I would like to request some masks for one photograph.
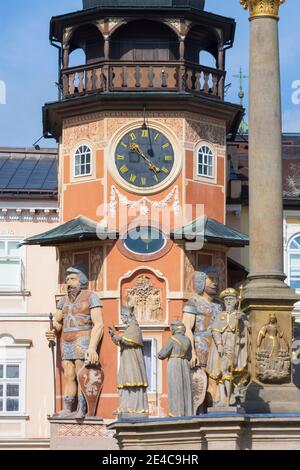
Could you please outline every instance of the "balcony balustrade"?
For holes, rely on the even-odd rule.
[[[114,62],[111,61],[107,62],[102,62],[104,61],[66,69],[62,69],[61,74],[62,97],[64,100],[80,96],[104,92],[135,92],[139,91],[144,92],[190,92],[223,100],[224,98],[224,83],[226,72],[221,70],[186,62],[177,61],[161,62],[157,61],[148,62],[144,61],[139,63],[122,61]]]

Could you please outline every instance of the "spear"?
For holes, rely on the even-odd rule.
[[[54,415],[56,415],[56,374],[55,355],[55,349],[56,343],[54,340],[50,340],[52,341],[49,341],[48,345],[51,350],[52,354],[52,358],[53,378],[53,384],[54,390],[53,388],[54,394]],[[54,318],[51,312],[49,316],[50,324],[50,330],[52,331],[54,330],[53,319]]]

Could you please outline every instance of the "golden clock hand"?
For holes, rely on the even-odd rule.
[[[148,164],[149,168],[157,173],[161,172],[160,168],[155,165],[147,158],[139,147],[138,144],[133,144],[133,143],[129,145],[129,146],[132,151],[134,151],[140,155]]]

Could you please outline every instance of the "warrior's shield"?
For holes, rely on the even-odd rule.
[[[208,384],[207,375],[204,370],[199,367],[195,367],[197,368],[191,369],[192,387],[193,402],[194,414],[196,415],[202,413],[202,406],[205,400]]]
[[[102,369],[100,365],[96,366],[85,366],[79,371],[78,376],[78,382],[80,386],[87,403],[88,412],[85,418],[91,417],[95,417],[97,409],[98,402],[100,397],[103,385],[104,378],[104,374]]]

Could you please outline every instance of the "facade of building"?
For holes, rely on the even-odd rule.
[[[56,301],[65,293],[66,268],[78,262],[84,263],[89,276],[89,288],[97,293],[102,300],[105,329],[100,355],[105,378],[97,415],[110,420],[118,406],[117,379],[118,353],[107,332],[109,325],[122,332],[120,313],[123,304],[133,304],[143,333],[149,386],[148,395],[151,416],[168,416],[166,365],[157,364],[157,352],[170,335],[170,322],[182,317],[183,305],[193,291],[193,272],[201,266],[213,265],[220,274],[220,290],[227,285],[227,250],[233,246],[243,246],[248,243],[247,237],[226,226],[226,136],[237,131],[243,112],[241,107],[224,101],[225,49],[233,44],[235,28],[234,20],[204,12],[202,3],[187,0],[149,3],[128,1],[121,3],[100,1],[86,3],[82,11],[51,18],[50,37],[61,49],[61,100],[43,106],[44,135],[55,138],[59,144],[59,185],[61,220],[60,226],[39,236],[29,237],[25,243],[40,246],[41,257],[45,247],[56,247],[59,260],[59,286]],[[62,408],[62,373],[58,351],[57,410]],[[209,52],[214,59],[215,68],[200,65],[202,52]],[[85,62],[73,67],[72,54],[79,49],[84,52]]]
[[[51,354],[44,336],[48,321],[49,313],[55,309],[54,297],[57,289],[57,265],[55,248],[47,248],[41,253],[37,247],[19,246],[27,237],[55,227],[59,221],[57,194],[57,152],[54,148],[40,150],[17,148],[0,148],[0,448],[44,448],[49,446],[49,427],[46,416],[54,410],[52,397],[53,381],[51,374]]]

